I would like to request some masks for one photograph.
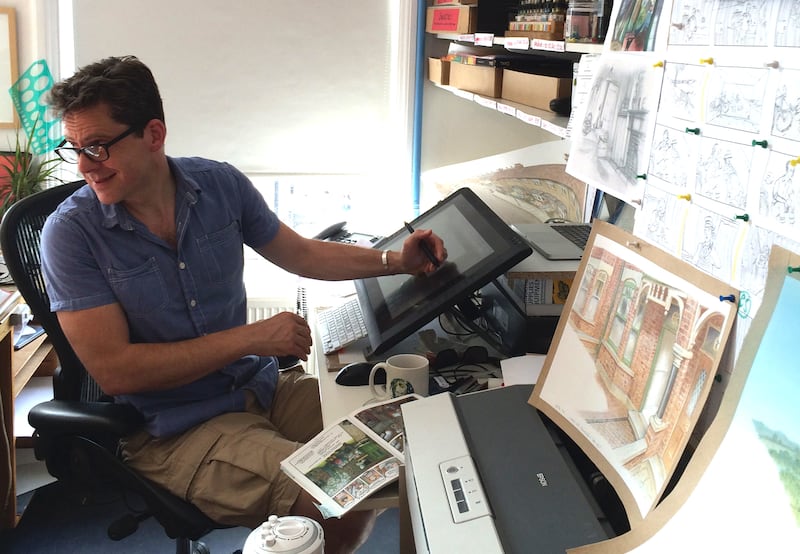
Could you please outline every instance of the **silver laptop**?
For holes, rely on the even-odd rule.
[[[536,251],[549,260],[577,260],[581,258],[591,230],[591,224],[585,223],[543,223],[522,226],[521,234]]]

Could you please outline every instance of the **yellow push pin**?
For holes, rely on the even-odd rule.
[[[708,64],[710,65],[714,63],[714,61],[713,57],[709,57],[707,58],[702,58],[698,61],[702,64]]]
[[[687,193],[683,194],[681,194],[677,195],[677,198],[680,199],[690,201],[691,199],[691,194]]]

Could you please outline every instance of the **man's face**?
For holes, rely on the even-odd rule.
[[[147,143],[148,133],[145,129],[145,137],[139,137],[137,133],[132,133],[108,148],[109,159],[98,162],[83,153],[79,155],[78,170],[97,195],[100,202],[104,204],[112,204],[122,202],[136,194],[152,163],[152,152]],[[66,140],[73,146],[78,148],[106,143],[128,130],[127,126],[112,119],[104,103],[90,108],[65,114],[63,118]]]

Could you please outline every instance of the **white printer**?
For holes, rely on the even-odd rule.
[[[402,405],[406,437],[406,471],[409,505],[417,553],[450,554],[454,552],[499,553],[563,552],[568,548],[600,541],[616,535],[583,480],[549,430],[536,409],[527,403],[533,387],[518,385],[457,396],[445,393]]]

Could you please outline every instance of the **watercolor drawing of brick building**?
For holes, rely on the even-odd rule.
[[[586,253],[589,257],[575,291],[568,317],[557,347],[562,354],[556,353],[540,396],[553,406],[595,446],[629,487],[643,516],[658,499],[681,456],[713,382],[728,328],[729,308],[712,296],[671,275],[665,270],[644,270],[636,261],[622,257],[611,249],[595,246]]]

